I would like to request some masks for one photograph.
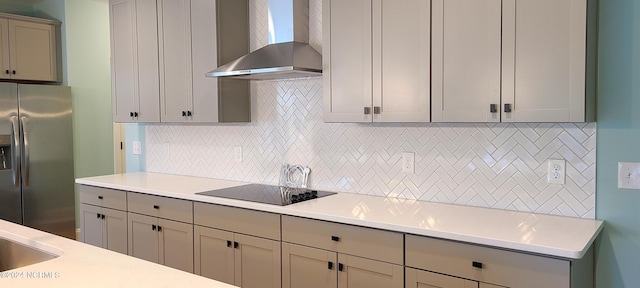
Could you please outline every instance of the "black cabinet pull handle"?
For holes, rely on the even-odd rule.
[[[187,111],[187,116],[190,116],[188,117],[192,116],[192,112],[191,111]]]
[[[98,199],[102,200],[103,198],[103,196],[98,196]]]
[[[512,110],[511,104],[504,104],[504,111],[505,113],[509,113],[513,111]]]
[[[186,111],[182,111],[181,115],[184,117],[186,116]]]
[[[134,115],[137,119],[138,115],[138,112],[134,112]]]
[[[228,240],[227,241],[227,247],[230,247],[228,248],[232,247],[232,241]]]
[[[495,104],[490,104],[490,113],[497,113],[497,105]]]
[[[234,248],[237,249],[239,248],[239,243],[238,242],[234,242]]]
[[[154,210],[155,209],[159,209],[159,206],[157,205],[153,205]]]
[[[367,115],[371,114],[371,108],[369,107],[364,107],[364,114]]]
[[[162,231],[162,227],[161,226],[157,226],[158,233],[159,232],[161,232]]]
[[[473,260],[472,265],[473,267],[481,269],[483,268],[483,263],[474,261]]]
[[[100,219],[100,213],[97,213],[97,218]]]
[[[103,214],[101,214],[101,219],[105,219],[105,215]]]
[[[378,106],[374,106],[373,113],[376,114],[381,114],[381,108]]]
[[[134,117],[134,113],[132,112],[130,112],[130,117]]]
[[[16,72],[15,69],[14,71],[13,69],[12,74],[14,74],[15,76]]]
[[[328,263],[328,269],[331,270],[333,269],[334,263],[330,261]]]
[[[152,225],[152,230],[155,231],[156,229],[156,225]]]
[[[341,263],[339,263],[338,266],[338,271],[342,272],[344,269],[344,265]]]
[[[8,70],[5,71],[6,74],[10,74],[10,71]]]
[[[338,242],[339,240],[340,242],[340,238],[337,236],[331,236],[331,240],[334,241]]]

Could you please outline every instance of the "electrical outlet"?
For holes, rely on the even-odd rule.
[[[234,158],[235,162],[241,162],[243,161],[242,146],[235,146],[233,149],[234,154]]]
[[[618,188],[623,189],[640,189],[640,163],[618,162]]]
[[[415,156],[413,152],[406,152],[402,154],[402,172],[407,173],[415,173]]]
[[[547,182],[551,184],[558,184],[565,185],[565,172],[566,161],[563,159],[549,159],[548,164]]]

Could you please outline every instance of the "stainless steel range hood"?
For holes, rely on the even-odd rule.
[[[322,76],[322,55],[308,44],[309,34],[309,0],[268,0],[268,14],[269,20],[268,27],[269,45],[250,53],[207,73],[206,77],[225,77],[260,80],[293,78],[317,76]]]

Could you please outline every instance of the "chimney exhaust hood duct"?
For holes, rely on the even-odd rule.
[[[227,77],[241,79],[262,80],[322,76],[322,55],[308,44],[309,34],[309,0],[268,0],[268,27],[269,45],[250,53],[207,73],[206,77]]]

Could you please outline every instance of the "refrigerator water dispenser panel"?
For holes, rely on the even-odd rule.
[[[10,135],[0,135],[0,170],[10,170],[12,166],[11,165],[11,146],[10,139],[11,139]]]

